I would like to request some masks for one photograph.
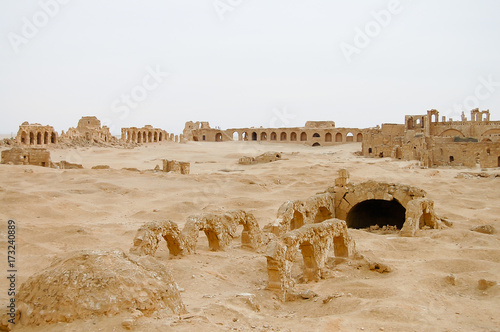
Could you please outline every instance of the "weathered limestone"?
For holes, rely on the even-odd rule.
[[[194,253],[196,248],[200,231],[204,231],[209,243],[210,250],[217,251],[226,249],[237,235],[236,233],[238,225],[243,225],[243,231],[241,235],[242,247],[256,249],[261,245],[262,239],[262,234],[257,222],[253,215],[241,210],[234,210],[223,214],[205,214],[198,216],[190,216],[187,221],[182,231],[180,231],[177,224],[171,221],[156,222],[151,222],[144,225],[139,229],[134,239],[134,246],[130,251],[135,254],[142,255],[154,255],[163,237],[167,243],[170,255],[175,256]]]
[[[273,224],[271,226],[271,232],[279,236],[287,232],[301,227],[306,224],[317,223],[335,217],[334,196],[330,193],[323,193],[312,196],[305,200],[288,201],[282,204],[278,210],[277,217]]]
[[[163,172],[170,172],[182,174],[189,174],[190,172],[190,163],[188,162],[179,162],[175,160],[171,160],[163,159],[163,169],[162,167]]]
[[[1,153],[1,164],[26,165],[30,165],[46,167],[52,167],[52,164],[50,156],[50,152],[43,148],[13,148],[9,150],[3,150]]]
[[[157,311],[166,309],[176,315],[185,313],[186,311],[177,286],[170,271],[162,264],[149,257],[140,257],[126,254],[120,250],[101,251],[96,249],[72,253],[57,261],[41,272],[31,277],[20,286],[16,299],[17,309],[16,325],[31,326],[51,324],[61,322],[71,322],[78,319],[87,319],[97,316],[105,316],[110,317],[136,309],[148,317]]]
[[[439,122],[439,113],[436,109],[428,111],[426,115],[405,115],[405,124],[383,124],[382,128],[371,129],[363,136],[362,153],[364,157],[391,157],[396,159],[420,161],[422,166],[428,167],[445,166],[464,166],[474,168],[479,164],[483,168],[500,167],[500,121],[490,121],[490,115],[489,110],[480,112],[477,108],[471,111],[471,121],[468,121],[463,113],[461,121],[446,120],[444,116]]]
[[[52,126],[44,126],[38,123],[30,124],[27,122],[23,122],[19,127],[18,132],[16,136],[16,142],[21,145],[38,146],[45,146],[51,144],[58,144],[58,134]]]
[[[85,140],[88,143],[110,143],[116,140],[111,134],[107,126],[101,126],[101,122],[94,116],[85,116],[80,119],[76,128],[69,128],[66,133],[61,133],[61,138],[64,140],[76,143],[80,143]]]
[[[315,281],[322,278],[326,260],[332,249],[334,253],[335,257],[349,258],[354,256],[355,252],[355,242],[348,233],[346,222],[338,219],[331,219],[315,224],[307,224],[298,229],[289,232],[285,234],[280,238],[270,243],[266,252],[268,275],[268,288],[283,291],[283,299],[286,299],[286,293],[292,290],[295,283],[291,274],[293,262],[296,254],[299,248],[303,256],[304,264],[303,279],[306,281]]]
[[[246,165],[261,163],[267,163],[283,159],[281,153],[277,152],[267,152],[265,153],[260,155],[256,157],[251,157],[245,156],[240,158],[238,162],[239,164]]]
[[[439,228],[438,219],[435,214],[434,209],[434,202],[426,198],[419,198],[408,202],[406,206],[406,213],[405,222],[400,232],[400,236],[415,236],[418,230],[426,226],[433,228]]]

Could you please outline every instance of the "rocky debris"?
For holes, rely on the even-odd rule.
[[[260,311],[260,305],[257,303],[255,294],[247,293],[241,293],[236,295],[237,298],[241,298],[245,300],[246,303],[250,306],[253,311],[258,312]]]
[[[95,166],[94,166],[90,169],[110,169],[110,166],[108,165],[97,165]]]
[[[61,162],[55,162],[53,163],[53,167],[60,169],[83,169],[83,167],[81,164],[71,163],[64,160],[59,161]]]
[[[496,230],[493,225],[479,225],[471,228],[471,231],[473,231],[485,234],[492,234],[496,233]]]
[[[378,225],[373,225],[366,229],[368,232],[380,234],[389,234],[398,233],[399,231],[397,227],[398,226],[390,225],[385,225],[381,227]]]
[[[457,178],[465,179],[482,178],[488,178],[492,179],[496,178],[500,178],[500,173],[496,173],[478,172],[460,172],[454,177]]]
[[[497,282],[495,281],[491,281],[484,279],[480,279],[478,282],[478,289],[481,290],[485,290],[493,286],[497,285]]]
[[[122,168],[122,170],[130,171],[139,172],[140,172],[140,170],[136,168],[124,167],[126,168]]]
[[[170,272],[162,264],[147,256],[141,257],[128,255],[120,250],[87,250],[69,254],[65,257],[57,260],[50,266],[41,272],[31,277],[21,285],[16,298],[18,306],[16,321],[23,325],[42,325],[60,322],[69,322],[79,319],[86,319],[97,316],[114,316],[132,309],[132,318],[143,315],[150,316],[156,311],[168,309],[172,314],[182,314],[186,311],[175,282]],[[130,327],[133,322],[126,322],[124,327]]]
[[[445,281],[449,284],[454,286],[455,284],[456,286],[456,276],[454,274],[450,274],[445,277]]]
[[[211,214],[209,213],[197,216],[190,216],[181,232],[176,223],[168,220],[159,222],[157,221],[147,223],[139,228],[134,239],[134,245],[129,252],[140,255],[154,255],[162,238],[167,242],[167,246],[171,255],[175,256],[194,253],[195,251],[200,231],[204,231],[208,239],[210,249],[214,251],[224,250],[237,235],[236,233],[238,225],[243,225],[243,231],[241,235],[242,247],[256,249],[261,245],[263,236],[256,220],[253,215],[242,210],[233,210],[223,214]]]
[[[406,213],[405,222],[399,235],[409,237],[415,236],[418,230],[426,226],[436,229],[439,228],[439,223],[440,219],[436,215],[434,211],[434,203],[432,200],[425,198],[418,198],[408,202],[406,206]]]
[[[302,254],[304,262],[303,278],[305,282],[318,280],[322,278],[325,265],[330,250],[333,249],[336,257],[353,257],[355,250],[355,242],[348,233],[345,221],[336,219],[331,219],[315,224],[311,224],[305,225],[300,228],[287,233],[275,241],[270,242],[266,253],[268,276],[268,288],[282,291],[282,299],[286,300],[288,292],[292,292],[295,282],[292,277],[291,272],[296,253],[300,250]]]
[[[246,156],[240,158],[238,162],[239,164],[244,165],[248,165],[260,163],[267,163],[283,159],[281,153],[277,152],[266,152],[256,157],[252,157]]]

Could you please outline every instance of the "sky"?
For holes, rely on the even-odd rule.
[[[462,111],[470,118],[470,109],[491,109],[491,120],[500,120],[500,0],[372,0],[358,1],[336,0],[84,0],[1,0],[0,8],[0,134],[15,134],[23,121],[53,126],[59,132],[75,126],[82,116],[96,116],[117,135],[122,127],[151,125],[180,134],[186,121],[209,121],[212,127],[230,128],[249,127],[284,127],[303,126],[307,120],[335,121],[337,127],[371,127],[384,123],[403,123],[405,114],[422,114],[431,109],[439,109],[440,115],[459,119]]]

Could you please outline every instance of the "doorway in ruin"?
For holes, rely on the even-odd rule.
[[[395,226],[399,229],[401,229],[405,221],[406,210],[398,201],[394,199],[390,201],[382,200],[372,199],[363,201],[357,204],[347,213],[346,221],[348,228],[357,228],[355,229],[367,228],[373,225],[378,225],[381,227],[386,225]]]
[[[280,136],[280,140],[282,141],[286,141],[287,137],[287,136],[286,132],[282,132]]]
[[[342,142],[342,135],[341,133],[337,133],[335,137],[335,142]]]
[[[332,214],[330,211],[330,210],[323,206],[319,207],[319,208],[315,217],[314,223],[319,223],[332,218]]]
[[[290,136],[290,140],[293,141],[297,141],[297,134],[294,132],[292,132]]]
[[[254,132],[252,134],[252,141],[257,141],[257,134],[258,133]]]
[[[301,141],[306,141],[307,139],[307,134],[304,132],[302,132],[300,138]]]
[[[217,133],[215,138],[216,142],[222,142],[222,135],[221,133]]]
[[[233,137],[233,141],[238,141],[239,139],[239,133],[237,132],[233,132],[232,139]]]
[[[346,142],[352,142],[354,141],[354,137],[353,133],[349,132],[346,136]]]
[[[325,142],[332,142],[332,134],[330,133],[326,133],[325,138]]]
[[[276,141],[277,139],[277,134],[274,132],[272,132],[270,136],[270,140],[272,141]]]
[[[316,142],[312,144],[313,147],[320,146],[320,143]]]
[[[266,132],[262,132],[261,135],[260,140],[262,141],[266,141],[267,139],[267,134]]]

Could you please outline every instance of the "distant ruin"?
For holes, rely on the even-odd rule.
[[[333,145],[342,143],[361,142],[368,129],[348,128],[335,128],[335,122],[331,121],[307,121],[304,127],[286,128],[234,128],[223,130],[210,127],[209,122],[194,122],[190,121],[185,124],[183,134],[185,139],[189,141],[224,142],[225,141],[250,141],[280,143],[289,143],[304,144],[312,146],[318,146]]]
[[[101,122],[94,116],[85,116],[80,119],[76,128],[69,128],[67,132],[61,134],[61,138],[70,140],[79,139],[83,139],[89,142],[110,142],[113,138],[107,126],[101,126]]]
[[[166,141],[177,141],[172,133],[169,135],[166,131],[159,128],[154,128],[150,125],[146,125],[141,128],[134,127],[124,128],[121,129],[121,141],[128,143],[150,143]]]
[[[419,160],[424,167],[449,166],[464,166],[472,168],[478,165],[483,168],[500,167],[500,121],[490,121],[490,110],[482,111],[475,109],[471,111],[471,120],[467,120],[463,113],[460,121],[447,120],[443,116],[440,122],[438,110],[429,110],[426,115],[405,115],[405,124],[383,124],[380,129],[370,129],[367,134],[363,136],[362,153],[364,157],[389,157],[402,160]]]
[[[44,146],[58,143],[58,134],[53,127],[48,125],[44,126],[40,124],[36,123],[31,124],[28,122],[23,122],[19,127],[16,137],[16,142],[21,145],[32,146]]]
[[[46,167],[52,167],[52,164],[50,156],[50,152],[43,148],[23,148],[17,147],[9,150],[3,150],[1,153],[1,164],[26,165],[30,165]]]

